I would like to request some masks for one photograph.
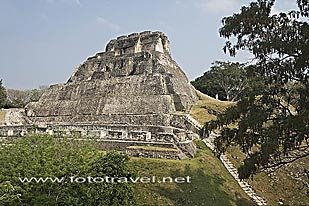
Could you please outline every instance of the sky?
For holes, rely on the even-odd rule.
[[[3,81],[5,87],[15,89],[31,89],[58,83],[66,82],[77,66],[96,53],[104,50],[107,43],[118,36],[147,30],[154,31],[162,31],[169,37],[172,56],[192,81],[210,68],[212,62],[217,60],[224,61],[235,61],[246,62],[252,58],[250,54],[244,52],[233,58],[224,53],[222,49],[226,40],[220,37],[218,31],[221,26],[221,19],[225,16],[229,16],[240,11],[241,6],[249,4],[250,0],[0,0],[0,77]],[[273,13],[284,11],[295,7],[296,0],[277,0]]]

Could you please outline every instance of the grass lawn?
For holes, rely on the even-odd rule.
[[[168,177],[181,177],[190,176],[193,182],[189,183],[149,183],[145,184],[139,183],[134,186],[135,194],[139,206],[224,206],[232,205],[237,206],[247,206],[254,205],[246,194],[241,189],[237,183],[227,171],[221,163],[219,159],[215,157],[211,151],[203,145],[205,143],[199,143],[200,148],[196,158],[191,159],[181,160],[151,159],[143,158],[131,158],[130,164],[137,172],[140,177],[145,176],[149,177],[156,176],[157,178]]]
[[[286,205],[309,205],[309,197],[306,193],[306,189],[301,181],[298,182],[297,180],[291,177],[290,173],[295,173],[302,172],[302,169],[308,167],[309,163],[309,157],[303,158],[297,161],[279,169],[275,172],[275,176],[271,177],[263,172],[255,175],[249,182],[251,184],[258,194],[266,198],[270,206],[271,205],[278,205],[278,202],[281,201]],[[238,167],[242,164],[242,160],[246,157],[245,156],[238,147],[232,147],[228,149],[227,154],[232,163]],[[237,157],[237,159],[231,157]]]
[[[216,115],[223,112],[228,107],[236,103],[232,102],[226,101],[221,101],[213,98],[201,93],[202,92],[197,92],[199,98],[198,102],[194,105],[192,107],[190,113],[191,116],[196,119],[199,123],[203,125],[206,122],[216,119]]]

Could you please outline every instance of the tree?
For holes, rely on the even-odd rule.
[[[222,19],[223,26],[220,30],[220,36],[229,39],[223,50],[233,56],[240,50],[247,50],[254,55],[255,61],[246,68],[249,80],[249,85],[246,89],[245,94],[236,105],[230,108],[215,121],[210,122],[205,125],[205,131],[208,133],[219,127],[221,131],[220,137],[216,139],[215,143],[218,153],[223,153],[230,145],[239,145],[243,152],[247,154],[244,164],[239,168],[240,178],[247,178],[256,173],[269,168],[277,168],[301,158],[308,157],[309,151],[308,137],[309,133],[309,29],[308,21],[309,13],[309,2],[305,0],[297,0],[298,10],[272,15],[271,10],[274,4],[275,0],[259,0],[247,6],[242,7],[240,12]],[[231,127],[232,123],[238,127]]]
[[[78,178],[114,176],[129,177],[134,175],[128,166],[128,156],[119,153],[111,152],[105,154],[98,150],[92,144],[81,141],[73,140],[58,139],[50,136],[28,136],[14,142],[14,146],[8,146],[0,149],[0,201],[1,205],[15,206],[22,205],[76,205],[127,206],[134,205],[133,192],[130,183],[113,184],[105,182],[95,183],[91,180],[83,183],[75,181],[75,177]],[[64,177],[65,179],[61,181],[48,181],[38,183],[34,181],[30,182],[23,182],[18,178],[26,178],[30,179],[31,177],[54,178],[60,179]]]
[[[22,90],[11,89],[7,89],[7,95],[8,103],[8,107],[14,107],[21,108],[23,107],[30,102],[38,101],[41,96],[46,89],[41,87],[40,89]]]
[[[6,89],[4,88],[2,80],[0,80],[0,108],[6,107],[5,106],[7,102],[7,98]]]
[[[24,107],[29,100],[28,99],[26,91],[22,90],[12,89],[7,89],[8,105],[10,107],[16,108],[20,108]]]
[[[203,76],[199,77],[192,82],[193,86],[200,91],[210,96],[214,97],[218,96],[219,99],[231,101],[238,100],[242,94],[247,84],[245,72],[244,68],[244,64],[240,64],[238,63],[215,61],[209,71],[205,72]]]
[[[111,206],[134,205],[133,196],[133,191],[131,185],[122,183],[118,183],[120,184],[113,184],[112,188],[109,184],[101,185],[94,185],[91,190],[95,196],[87,203],[90,205],[106,205]],[[135,177],[135,174],[133,174],[127,163],[129,159],[127,155],[120,155],[116,152],[110,152],[103,156],[95,160],[90,167],[92,169],[87,173],[95,177],[103,177],[107,175],[110,177],[127,177],[125,178]]]

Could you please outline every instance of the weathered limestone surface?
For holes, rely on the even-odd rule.
[[[2,113],[3,112],[5,113],[5,117],[3,122],[0,122],[0,126],[7,125],[23,125],[27,123],[27,120],[24,114],[24,109],[14,108],[11,109],[3,109]]]
[[[135,33],[112,40],[107,45],[105,51],[88,58],[85,62],[80,65],[65,84],[52,85],[42,96],[38,102],[31,102],[24,108],[31,124],[39,125],[80,124],[120,125],[121,127],[132,126],[138,126],[140,131],[150,131],[148,126],[160,128],[165,133],[175,136],[173,141],[180,141],[192,140],[192,134],[198,133],[198,129],[190,121],[185,114],[197,100],[195,91],[184,73],[170,55],[169,40],[163,32],[147,32]],[[156,137],[156,132],[151,130],[151,136]]]

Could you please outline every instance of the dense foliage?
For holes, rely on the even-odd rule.
[[[240,12],[222,19],[223,26],[220,30],[220,36],[229,39],[223,50],[233,56],[240,50],[247,50],[254,55],[255,61],[245,69],[249,79],[249,85],[246,89],[245,94],[236,105],[230,108],[216,120],[205,125],[205,131],[210,132],[217,128],[221,128],[221,135],[215,142],[218,153],[222,153],[231,145],[235,144],[240,146],[247,156],[239,170],[241,178],[246,178],[255,173],[268,168],[276,168],[303,157],[307,157],[309,153],[309,77],[309,27],[308,23],[309,9],[309,2],[305,0],[297,0],[298,10],[273,15],[271,11],[275,0],[259,0],[247,6],[242,7]]]
[[[203,76],[199,77],[192,82],[193,86],[200,91],[210,96],[214,97],[218,97],[218,99],[223,100],[234,101],[239,99],[243,94],[244,89],[247,85],[247,81],[243,63],[242,64],[230,62],[215,61],[209,71],[205,72]]]
[[[0,205],[14,206],[23,205],[80,205],[117,206],[134,205],[133,192],[129,183],[105,183],[107,182],[92,183],[88,181],[83,183],[75,181],[71,181],[70,177],[103,177],[107,176],[112,177],[131,177],[133,174],[128,166],[128,157],[119,153],[113,152],[105,154],[94,148],[91,144],[80,141],[76,141],[62,140],[47,136],[33,136],[26,137],[14,143],[14,146],[8,146],[0,149]],[[38,183],[34,181],[30,182],[23,182],[18,178],[32,178],[30,177],[55,178],[60,178],[65,177],[65,181],[50,181]]]

